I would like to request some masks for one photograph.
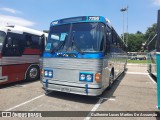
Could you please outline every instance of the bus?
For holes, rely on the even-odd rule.
[[[41,75],[41,81],[46,94],[52,91],[57,91],[76,94],[82,95],[95,96],[101,95],[103,91],[107,88],[111,88],[115,79],[122,73],[123,73],[126,67],[127,61],[126,45],[124,43],[111,25],[109,20],[101,16],[80,16],[78,17],[74,17],[57,20],[51,22],[50,26],[50,30],[43,57]]]
[[[40,56],[43,52],[45,45],[45,40],[47,36],[47,33],[46,33],[28,28],[20,26],[14,25],[10,25],[12,26],[0,26],[0,85],[22,80],[36,80],[40,78],[40,73],[39,60]]]
[[[147,69],[150,74],[151,75],[155,75],[153,76],[157,77],[157,72],[156,57],[156,48],[157,34],[155,34],[151,40],[147,43],[148,54],[147,55]]]
[[[157,25],[157,34],[156,49],[156,60],[157,74],[157,98],[158,106],[157,104],[159,111],[160,109],[160,68],[159,70],[160,66],[160,10],[158,10],[158,14]]]

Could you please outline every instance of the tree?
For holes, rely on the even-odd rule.
[[[136,34],[144,34],[142,32],[138,31],[137,30]]]
[[[142,44],[145,40],[144,38],[144,34],[142,32],[138,32],[135,34],[128,34],[128,51],[133,52],[137,52],[141,50]]]
[[[157,28],[157,24],[155,22],[150,28],[149,26],[145,33],[145,39],[147,40],[153,38],[156,33]]]
[[[127,40],[128,47],[128,51],[132,52],[136,52],[141,51],[142,45],[142,43],[146,43],[147,45],[147,41],[148,42],[153,38],[156,33],[157,28],[157,24],[156,23],[154,24],[150,27],[149,26],[145,33],[144,35],[142,32],[138,31],[134,34],[129,34],[128,32],[128,42]],[[126,32],[125,35],[125,39],[127,35],[127,34]]]

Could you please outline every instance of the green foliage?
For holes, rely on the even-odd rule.
[[[142,44],[143,43],[145,42],[144,34],[139,31],[138,30],[136,34],[128,34],[128,39],[127,44],[128,42],[128,51],[133,52],[137,52],[141,50]],[[127,35],[126,33],[125,36]]]
[[[156,33],[157,28],[157,24],[156,23],[154,24],[150,27],[148,27],[147,31],[145,33],[145,38],[147,39],[151,38],[149,39],[153,38]]]
[[[128,44],[128,51],[130,52],[134,52],[143,51],[142,44],[143,43],[144,43],[149,39],[153,38],[153,37],[156,33],[157,24],[156,23],[154,24],[150,27],[149,26],[145,33],[144,35],[142,32],[138,31],[134,34],[129,34],[125,33],[125,39],[128,38],[127,44]],[[128,34],[128,37],[127,36]]]

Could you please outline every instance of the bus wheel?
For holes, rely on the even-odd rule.
[[[40,71],[38,66],[32,66],[28,69],[26,77],[27,80],[35,80],[39,79],[40,75]]]
[[[109,79],[109,84],[108,89],[111,89],[113,84],[114,78],[113,72],[111,72]]]

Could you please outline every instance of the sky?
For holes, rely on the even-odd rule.
[[[112,25],[120,36],[123,32],[123,15],[120,11],[121,8],[124,8],[128,6],[128,31],[130,33],[135,33],[138,31],[145,33],[148,27],[152,26],[152,24],[157,22],[157,12],[159,8],[160,10],[160,0],[0,0],[0,25],[19,25],[24,26],[38,30],[49,30],[50,23],[55,20],[64,18],[80,16],[102,16],[109,19],[110,20]],[[126,32],[127,30],[127,12],[125,12],[124,15],[124,32]]]

